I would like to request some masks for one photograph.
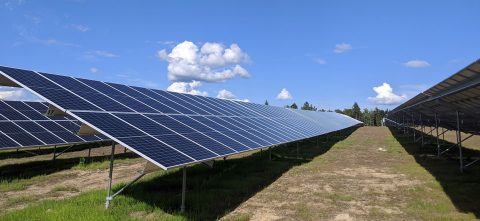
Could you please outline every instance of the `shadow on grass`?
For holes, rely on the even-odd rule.
[[[412,136],[403,135],[403,132],[391,127],[390,131],[408,153],[414,157],[417,163],[427,170],[431,174],[435,177],[442,187],[444,191],[458,210],[465,213],[472,213],[478,218],[480,218],[480,172],[477,165],[473,165],[465,170],[463,174],[459,170],[458,148],[454,147],[440,158],[436,157],[437,153],[435,137],[424,134],[424,140],[430,142],[422,147],[420,143],[414,143]],[[464,157],[464,163],[472,162],[472,157],[476,157],[480,156],[480,151],[466,148],[462,148]],[[447,141],[443,141],[442,150],[454,144]],[[422,133],[417,131],[417,136]]]
[[[183,216],[190,220],[215,220],[223,216],[237,207],[243,202],[272,183],[291,168],[310,161],[315,157],[327,152],[335,143],[348,137],[357,128],[351,128],[329,137],[328,143],[323,137],[320,147],[316,148],[316,140],[305,140],[300,143],[300,159],[291,159],[297,157],[296,143],[277,147],[272,149],[272,160],[269,160],[269,151],[258,152],[246,157],[216,161],[212,169],[202,165],[195,165],[187,168],[187,181],[186,210]],[[122,195],[133,198],[147,203],[153,207],[157,207],[170,214],[180,214],[182,170],[171,170],[160,176],[155,176],[144,180],[129,187]],[[111,204],[115,208],[115,199]]]
[[[53,146],[48,147],[34,148],[23,149],[21,148],[17,151],[13,149],[8,150],[0,152],[0,160],[7,159],[12,159],[30,157],[38,155],[45,155],[52,154],[56,151],[58,153],[62,152],[62,151],[66,150],[66,152],[70,152],[84,150],[90,148],[95,148],[110,145],[111,141],[106,141],[108,142],[89,143],[83,144],[79,144],[75,145],[71,148],[70,149],[70,145],[59,146],[54,150]]]
[[[107,155],[105,156],[96,156],[88,158],[87,156],[83,157],[66,158],[58,158],[54,161],[52,160],[32,161],[23,163],[11,164],[0,166],[0,180],[7,181],[17,179],[28,179],[37,176],[42,175],[46,175],[60,171],[70,169],[78,164],[83,161],[87,163],[101,162],[104,161],[109,160],[109,156]],[[131,152],[115,154],[115,159],[137,158],[139,156]]]

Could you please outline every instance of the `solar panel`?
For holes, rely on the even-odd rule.
[[[185,94],[103,82],[4,67],[0,67],[0,71],[2,75],[43,98],[51,104],[140,155],[160,167],[166,169],[209,160],[260,148],[287,143],[317,136],[330,132],[354,126],[362,122],[339,114],[314,112],[308,113],[277,107]]]
[[[0,149],[33,147],[40,146],[46,146],[87,142],[109,140],[109,138],[102,136],[92,135],[80,136],[76,134],[79,130],[80,126],[78,120],[71,120],[64,116],[57,116],[54,118],[45,115],[48,109],[48,104],[41,102],[4,101],[0,100]]]

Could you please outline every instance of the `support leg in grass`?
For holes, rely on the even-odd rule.
[[[463,163],[462,145],[462,144],[460,128],[460,122],[459,111],[456,111],[456,116],[457,130],[456,132],[457,144],[459,151],[460,170],[460,172],[464,173],[463,172],[463,168],[464,170]]]
[[[183,172],[182,189],[182,194],[181,205],[180,209],[181,213],[184,213],[185,211],[185,203],[186,187],[186,177],[187,179],[186,171],[186,167],[183,167]]]
[[[113,165],[115,149],[115,142],[113,142],[112,145],[110,161],[110,165],[109,174],[107,190],[107,195],[105,205],[106,208],[108,208],[111,200],[112,200],[111,193],[112,181],[113,169]]]

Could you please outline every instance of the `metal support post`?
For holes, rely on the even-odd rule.
[[[106,200],[105,204],[105,208],[108,208],[111,200],[112,200],[111,193],[112,183],[113,177],[112,179],[113,171],[113,165],[115,149],[115,142],[112,142],[111,156],[110,161],[110,166],[109,173],[108,184],[107,189],[108,187]]]
[[[56,160],[56,144],[54,147],[53,158],[53,160]],[[17,148],[17,150],[18,150],[18,149]]]
[[[461,134],[460,129],[460,121],[459,112],[457,109],[456,113],[457,129],[456,133],[457,141],[457,145],[459,149],[459,154],[460,168],[460,172],[464,173],[463,172],[463,168],[464,170],[463,163],[462,146]]]
[[[182,191],[181,208],[180,206],[181,213],[184,213],[185,211],[185,203],[186,187],[186,177],[187,179],[186,171],[186,167],[183,167],[183,178],[182,187]]]
[[[91,157],[91,144],[89,144],[88,156],[88,160],[90,163],[91,159],[90,160]]]
[[[268,148],[269,152],[269,159],[271,162],[272,158],[272,152],[270,147]]]
[[[412,124],[413,134],[413,138],[414,144],[416,141],[416,132],[415,125],[414,116],[412,112]]]
[[[301,158],[299,156],[299,142],[297,142],[297,149],[296,150],[297,154],[297,158]]]
[[[421,146],[423,149],[424,145],[424,127],[422,119],[422,114],[420,114],[420,118],[419,121],[420,119],[421,134]]]
[[[437,156],[440,157],[440,152],[441,152],[440,148],[439,137],[438,124],[437,113],[434,114],[436,133],[436,137],[437,151]]]

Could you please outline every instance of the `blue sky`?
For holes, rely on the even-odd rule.
[[[0,25],[2,29],[0,36],[0,65],[2,65],[153,88],[167,89],[239,99],[247,99],[252,102],[262,103],[267,99],[270,104],[282,106],[294,102],[298,104],[308,101],[320,108],[331,109],[350,107],[356,100],[362,107],[391,108],[449,76],[479,58],[480,44],[478,44],[480,1],[232,1],[144,1],[140,4],[133,1],[90,1],[86,0],[52,1],[0,1]],[[0,97],[9,99],[30,97],[3,87]]]

